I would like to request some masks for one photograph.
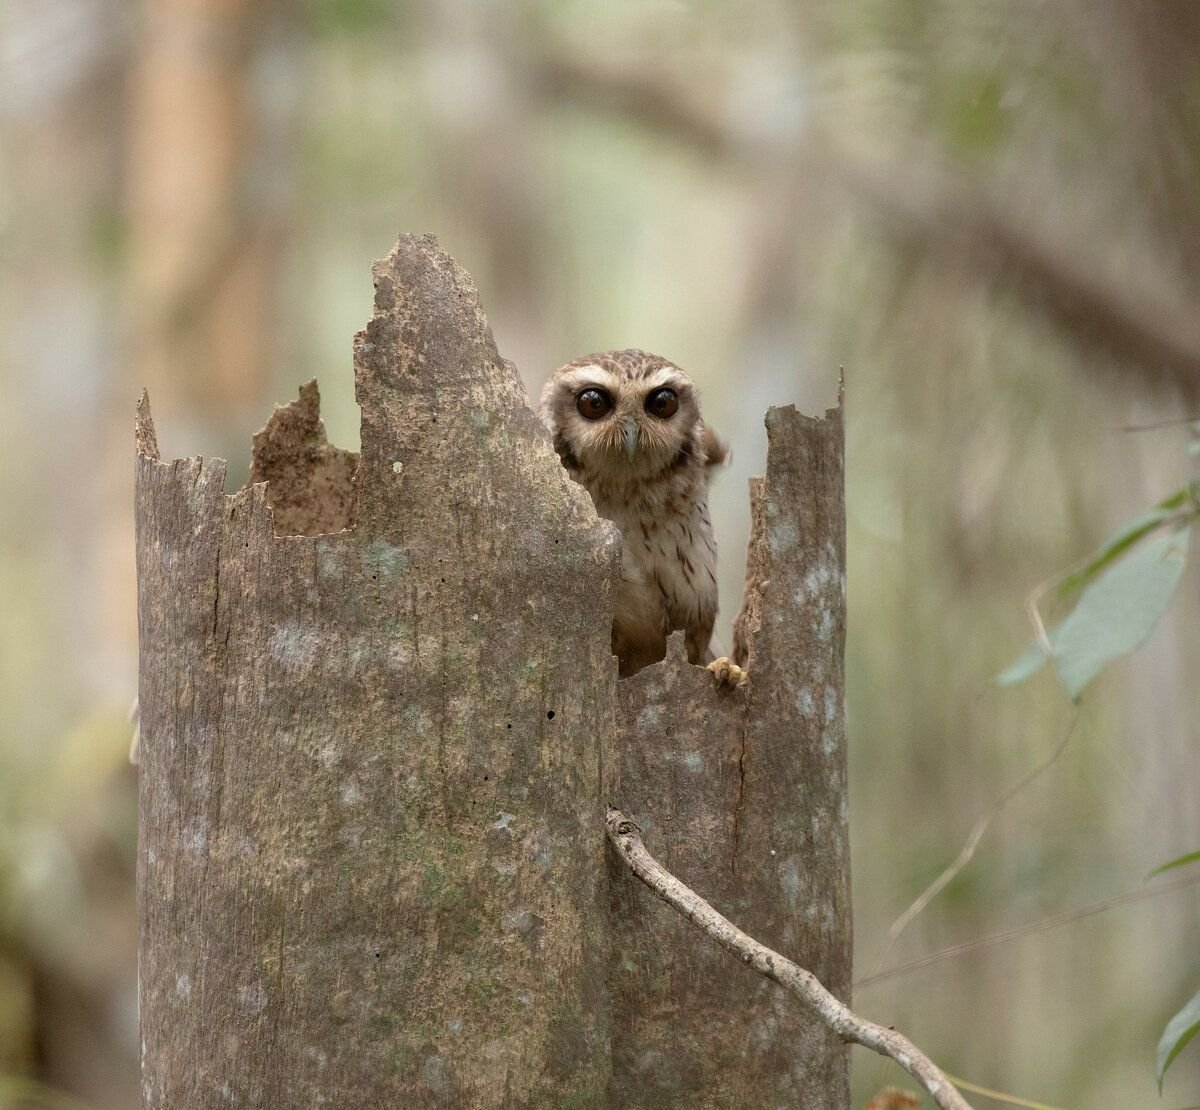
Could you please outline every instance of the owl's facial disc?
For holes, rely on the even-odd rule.
[[[606,357],[597,363],[582,361],[563,370],[544,391],[543,404],[561,457],[570,458],[572,467],[616,480],[651,479],[690,456],[692,436],[700,416],[693,386],[687,375],[672,365],[650,365],[635,373],[624,373],[619,366],[610,365]]]

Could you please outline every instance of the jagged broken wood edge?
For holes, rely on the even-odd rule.
[[[754,510],[736,652],[749,662],[749,679],[735,690],[715,691],[710,675],[687,663],[677,636],[669,640],[666,658],[619,683],[620,787],[612,803],[636,817],[654,851],[756,936],[768,937],[779,951],[801,953],[832,992],[850,1001],[851,941],[843,663],[845,599],[844,435],[840,396],[838,406],[812,418],[789,406],[769,409],[767,472],[750,483]],[[684,926],[620,869],[612,874],[619,951],[609,975],[616,995],[614,1058],[619,1059],[618,1096],[709,1108],[737,1104],[750,1090],[763,1099],[798,1105],[839,1104],[849,1099],[846,1049],[828,1028],[707,948],[694,946]],[[663,1037],[660,1022],[670,1013],[674,1024]]]
[[[222,1068],[236,1093],[239,1076],[264,1075],[278,1090],[299,1092],[312,1079],[315,1065],[307,1057],[296,1057],[294,1038],[296,1014],[306,1014],[305,1020],[320,1021],[325,1009],[307,985],[320,983],[335,967],[307,967],[313,974],[299,981],[296,970],[289,971],[288,1015],[281,1023],[270,981],[264,993],[247,996],[254,1005],[251,1012],[240,1014],[236,990],[231,999],[230,1034],[248,1020],[239,1069],[215,1052],[222,1032],[217,1010],[199,1025],[180,1027],[169,1045],[161,1037],[161,1020],[181,999],[172,993],[186,988],[188,963],[207,952],[204,990],[193,1000],[192,1017],[197,1020],[204,998],[227,998],[225,952],[235,933],[245,934],[233,949],[244,957],[260,950],[260,931],[272,927],[276,906],[254,881],[238,882],[236,897],[251,909],[247,918],[229,918],[232,909],[225,907],[220,867],[214,867],[207,879],[204,913],[210,928],[197,946],[193,934],[188,948],[171,925],[172,901],[191,899],[182,873],[172,899],[163,898],[165,877],[153,869],[162,865],[164,851],[179,854],[170,846],[181,831],[173,825],[176,810],[203,814],[216,797],[222,829],[253,836],[248,827],[239,828],[240,815],[246,813],[246,772],[252,766],[263,773],[252,776],[252,783],[275,782],[274,792],[253,810],[254,820],[272,829],[278,796],[315,789],[306,772],[296,773],[297,735],[289,736],[282,747],[276,722],[261,734],[247,731],[248,717],[259,703],[255,683],[265,680],[252,672],[239,672],[246,681],[237,685],[236,697],[223,698],[225,652],[246,649],[246,629],[241,624],[248,605],[274,619],[302,613],[306,620],[332,612],[314,591],[338,583],[366,602],[353,611],[357,620],[364,613],[401,614],[427,586],[430,596],[438,593],[438,572],[432,565],[455,547],[454,530],[441,529],[439,544],[424,550],[408,568],[413,594],[384,585],[404,565],[406,541],[421,542],[423,513],[456,513],[461,525],[457,542],[472,550],[487,530],[476,525],[498,515],[501,551],[522,555],[504,581],[483,581],[508,599],[508,608],[464,591],[449,610],[423,612],[424,625],[435,655],[443,620],[461,623],[465,645],[478,632],[493,639],[502,651],[533,651],[531,635],[539,644],[540,673],[522,675],[515,668],[481,691],[482,697],[471,694],[475,670],[456,672],[453,655],[447,656],[453,695],[448,703],[444,691],[425,707],[434,718],[450,704],[462,736],[446,729],[445,742],[455,746],[476,735],[476,726],[462,723],[485,704],[545,734],[527,764],[521,764],[521,781],[536,788],[530,800],[510,807],[518,816],[514,828],[512,812],[489,826],[488,836],[512,837],[524,846],[528,828],[537,834],[547,810],[555,816],[554,834],[539,845],[525,845],[515,857],[520,894],[542,922],[536,935],[523,933],[533,927],[519,914],[511,925],[520,951],[536,941],[541,953],[534,962],[551,970],[554,981],[533,988],[540,1002],[520,1023],[537,1033],[517,1054],[489,1059],[484,1052],[487,1044],[510,1034],[476,1022],[472,1009],[466,1030],[449,1056],[433,1058],[423,1073],[419,1048],[415,1083],[433,1075],[447,1097],[470,1101],[478,1092],[500,1090],[497,1070],[505,1059],[511,1073],[503,1083],[513,1081],[535,1098],[534,1091],[582,1085],[576,1093],[603,1089],[607,1050],[596,1055],[597,1038],[608,1021],[587,985],[596,981],[593,965],[603,946],[594,942],[603,930],[603,842],[587,833],[600,813],[603,787],[597,776],[606,772],[600,740],[611,731],[610,703],[617,676],[609,645],[610,623],[599,616],[607,606],[616,566],[615,532],[611,524],[601,521],[585,491],[569,481],[529,405],[512,365],[495,354],[491,335],[474,333],[456,348],[453,333],[459,307],[477,307],[475,288],[432,238],[404,240],[376,270],[376,328],[403,327],[404,298],[397,299],[396,270],[407,261],[423,268],[424,294],[443,301],[427,313],[433,334],[421,334],[423,319],[416,320],[417,331],[393,335],[396,352],[434,357],[434,366],[462,368],[454,353],[469,348],[484,353],[498,379],[491,387],[469,366],[451,387],[460,387],[454,413],[447,410],[449,389],[418,380],[413,382],[413,406],[396,405],[392,413],[397,424],[395,441],[367,440],[367,447],[378,450],[359,493],[367,495],[375,516],[364,521],[360,516],[353,529],[317,536],[282,536],[262,481],[228,495],[224,490],[225,464],[219,458],[164,462],[160,457],[147,397],[144,394],[134,423],[139,464],[139,575],[157,576],[157,584],[140,583],[139,605],[149,619],[149,651],[170,672],[151,685],[150,750],[143,762],[142,791],[166,786],[165,775],[192,777],[183,784],[189,807],[170,805],[170,795],[158,794],[157,815],[142,848],[158,846],[158,862],[139,850],[139,876],[150,875],[152,896],[143,900],[142,937],[153,934],[155,949],[143,953],[143,1017],[150,1022],[147,1060],[163,1064],[150,1065],[143,1078],[151,1084],[155,1098],[173,1098],[185,1089],[210,1091],[208,1082]],[[324,1082],[354,1082],[353,1075],[372,1085],[381,1084],[385,1104],[395,1092],[389,1062],[375,1058],[376,1045],[344,1038],[330,1052]],[[155,752],[156,737],[180,728],[169,721],[171,691],[187,688],[189,711],[182,716],[186,728],[202,728],[222,750],[211,768],[209,750],[189,738],[188,757],[172,770],[166,761],[175,757],[161,747]],[[487,452],[491,471],[465,482],[461,474],[451,496],[437,483],[436,465],[429,461],[453,459],[463,443]],[[315,407],[305,399],[284,407],[272,423],[276,431],[297,419],[297,430],[315,433]],[[438,997],[469,998],[453,956],[447,956],[438,970]],[[310,869],[310,888],[306,888],[305,905],[320,919],[326,885],[341,882],[336,868],[326,875]],[[441,571],[444,589],[451,592],[478,577],[468,552]],[[296,700],[320,719],[327,706],[337,707],[337,690],[328,688],[332,701],[316,690],[296,686]],[[345,802],[335,795],[315,802],[303,811],[290,811],[307,827]],[[323,941],[313,941],[312,953],[296,947],[303,935],[288,938],[288,968],[306,966]],[[398,647],[401,660],[408,645],[393,643],[390,627],[380,626],[367,638],[375,651]],[[272,594],[287,596],[293,576],[308,585],[285,608],[264,609]],[[401,742],[406,726],[398,719],[398,728],[381,740],[380,758],[386,763]],[[487,751],[479,756],[491,760],[493,750],[503,753],[516,741],[516,731],[489,736]],[[256,867],[266,867],[274,844],[262,844],[263,859],[253,852],[238,865],[250,876]],[[368,574],[361,591],[343,576],[361,560],[379,577]],[[572,604],[581,573],[589,583],[590,607]],[[197,836],[187,843],[202,854],[217,841],[218,824],[212,824],[213,837]],[[271,697],[282,708],[290,694],[278,675],[270,683]],[[563,837],[577,846],[582,859],[563,872],[556,856],[573,852]],[[389,705],[404,705],[394,697],[370,700],[370,713],[387,715]],[[551,801],[549,794],[538,794],[543,777],[556,784],[551,790],[567,791],[572,798]],[[412,991],[434,972],[421,961],[413,964]],[[538,570],[553,555],[552,565],[559,569],[559,585],[550,585]],[[337,944],[360,928],[349,919],[337,921]],[[304,732],[304,744],[309,745],[305,722],[315,717],[308,711],[286,730]],[[485,881],[469,892],[472,898],[498,898]],[[274,581],[252,577],[260,563],[271,569]],[[455,1067],[466,1085],[447,1095]],[[565,832],[583,814],[578,843]],[[489,617],[503,613],[505,628],[488,629]],[[407,460],[390,447],[402,440],[412,451]],[[349,729],[354,712],[339,716],[338,729]],[[187,561],[186,577],[178,577],[176,553]],[[283,875],[294,865],[278,859],[272,866]],[[385,867],[371,873],[395,883],[395,876]],[[373,899],[367,891],[359,891],[368,907],[386,901]],[[556,950],[571,957],[561,967],[553,961]],[[507,481],[508,499],[497,501],[501,481]],[[286,1031],[279,1045],[271,1041],[273,1028]],[[173,591],[163,588],[175,577],[185,588]],[[241,760],[249,749],[259,749],[252,764]],[[311,841],[291,846],[296,853],[308,852]],[[214,795],[200,783],[224,783]],[[586,904],[577,913],[567,908],[583,897]],[[508,773],[497,755],[496,778]],[[321,652],[310,656],[313,666],[322,667]],[[544,712],[547,695],[558,714]],[[425,999],[426,1006],[441,1005],[432,993]],[[418,948],[425,942],[414,936],[405,942]],[[286,887],[271,896],[289,901]],[[172,738],[172,748],[183,748],[183,737]],[[358,794],[376,787],[364,779]],[[378,789],[385,790],[387,777],[376,777]],[[513,990],[522,984],[511,968]],[[269,752],[275,752],[270,766],[261,765]],[[400,1029],[391,1040],[407,1043]],[[517,626],[532,621],[529,635]],[[416,568],[428,556],[418,582]],[[594,717],[580,706],[597,706]],[[425,436],[430,450],[421,451],[421,439]],[[486,787],[494,801],[498,787]],[[185,871],[191,864],[175,859]],[[312,437],[298,436],[300,446]],[[191,980],[200,983],[193,966]]]
[[[330,443],[320,413],[320,394],[315,378],[300,386],[298,399],[284,405],[277,405],[265,426],[253,436],[251,469],[248,484],[267,483],[266,495],[272,510],[274,531],[281,535],[315,535],[336,533],[353,527],[355,516],[355,481],[360,455]]]
[[[559,466],[547,444],[547,455],[554,464],[556,473],[560,475],[561,484],[569,497],[573,494],[585,516],[590,515],[592,523],[597,523],[600,528],[610,528],[607,524],[598,522],[589,498],[580,488],[571,483]],[[205,480],[210,489],[219,472],[220,481],[223,485],[224,465],[220,460],[211,460],[209,464],[204,464],[202,460],[190,460],[187,464],[189,471],[193,471],[196,480]],[[262,500],[261,510],[266,514],[270,511],[265,501],[264,489],[261,485],[235,494],[227,495],[227,500],[245,496]],[[689,665],[685,668],[680,659],[673,657],[664,666],[674,664],[681,673],[681,678],[685,672],[689,680],[698,678],[702,681],[706,678],[700,670]],[[149,421],[149,408],[147,403],[145,410],[149,435],[141,435],[140,440],[142,446],[149,449],[153,441],[153,428]],[[386,318],[392,308],[385,297],[384,303],[380,305],[380,295],[377,287],[376,319],[382,315]],[[522,404],[539,435],[544,435],[525,398],[522,387]],[[381,471],[380,476],[384,482],[391,481],[382,473],[383,467],[387,464],[390,452],[381,452]],[[392,459],[393,467],[395,462],[401,462],[401,475],[406,468],[402,459]],[[152,453],[157,460],[157,448],[154,444],[153,450],[144,452],[147,456]],[[386,296],[390,296],[392,291],[385,290]],[[383,285],[389,285],[386,280]],[[278,529],[272,529],[273,534]],[[379,274],[377,269],[377,282]],[[172,464],[160,464],[166,466]]]

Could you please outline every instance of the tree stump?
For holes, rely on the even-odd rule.
[[[145,396],[138,407],[136,505],[142,720],[139,869],[142,1107],[585,1107],[848,1106],[845,1052],[775,987],[689,937],[605,858],[604,803],[612,801],[643,821],[648,841],[679,874],[761,939],[808,963],[839,996],[847,997],[850,947],[841,658],[844,604],[840,413],[821,422],[773,409],[767,479],[760,492],[748,582],[749,687],[721,696],[675,643],[668,659],[619,684],[609,636],[620,539],[561,468],[512,365],[499,357],[471,279],[429,238],[404,238],[375,272],[376,314],[355,343],[356,394],[362,409],[362,458],[325,443],[314,383],[256,436],[250,486],[226,495],[223,460],[161,461]]]

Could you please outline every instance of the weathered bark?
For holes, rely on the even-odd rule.
[[[142,739],[139,858],[143,1107],[592,1106],[601,1104],[609,1071],[603,904],[602,745],[611,737],[616,668],[608,647],[616,538],[558,464],[513,368],[499,358],[470,280],[431,240],[405,239],[376,273],[376,315],[356,344],[356,387],[363,410],[363,455],[356,482],[358,517],[353,529],[315,537],[274,535],[268,486],[224,494],[224,461],[159,462],[146,403],[140,407],[137,493]],[[297,409],[281,409],[259,444],[259,462],[290,440]]]
[[[787,990],[827,1028],[847,1043],[857,1043],[887,1057],[917,1080],[943,1110],[971,1110],[946,1075],[919,1048],[893,1028],[887,1028],[859,1017],[847,1005],[832,995],[811,972],[748,936],[654,859],[644,846],[639,827],[611,806],[606,813],[606,831],[621,860],[648,890],[745,966]]]
[[[788,408],[768,412],[768,476],[752,484],[753,525],[747,571],[747,591],[734,642],[748,654],[750,681],[731,695],[715,690],[708,674],[688,664],[677,634],[666,660],[619,684],[620,805],[643,829],[647,846],[667,867],[752,935],[808,967],[836,996],[849,1004],[852,946],[846,790],[843,648],[845,623],[843,433],[840,407],[817,421]],[[644,1107],[837,1107],[849,1105],[847,1050],[837,1038],[781,991],[712,946],[697,947],[687,923],[649,896],[619,863],[610,860],[616,914],[612,972],[614,1080],[618,1105]]]
[[[312,384],[256,437],[251,486],[226,496],[222,460],[160,461],[146,401],[139,407],[137,498],[142,727],[140,873],[143,1107],[260,1106],[650,1107],[847,1106],[846,1050],[773,986],[683,936],[680,924],[604,855],[603,802],[620,802],[667,864],[766,943],[800,959],[847,1001],[850,951],[841,658],[845,603],[840,410],[819,421],[772,409],[767,479],[756,488],[756,519],[739,640],[749,654],[750,685],[720,694],[675,638],[666,660],[619,684],[609,644],[618,538],[561,468],[511,366],[499,357],[470,279],[429,239],[404,239],[376,272],[376,315],[356,342],[356,387],[363,414],[361,458],[326,443]]]

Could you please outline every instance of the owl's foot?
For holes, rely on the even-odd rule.
[[[722,656],[707,665],[707,669],[713,676],[715,686],[719,689],[723,687],[733,688],[744,683],[748,677],[748,672],[744,669],[731,661],[728,657]]]

